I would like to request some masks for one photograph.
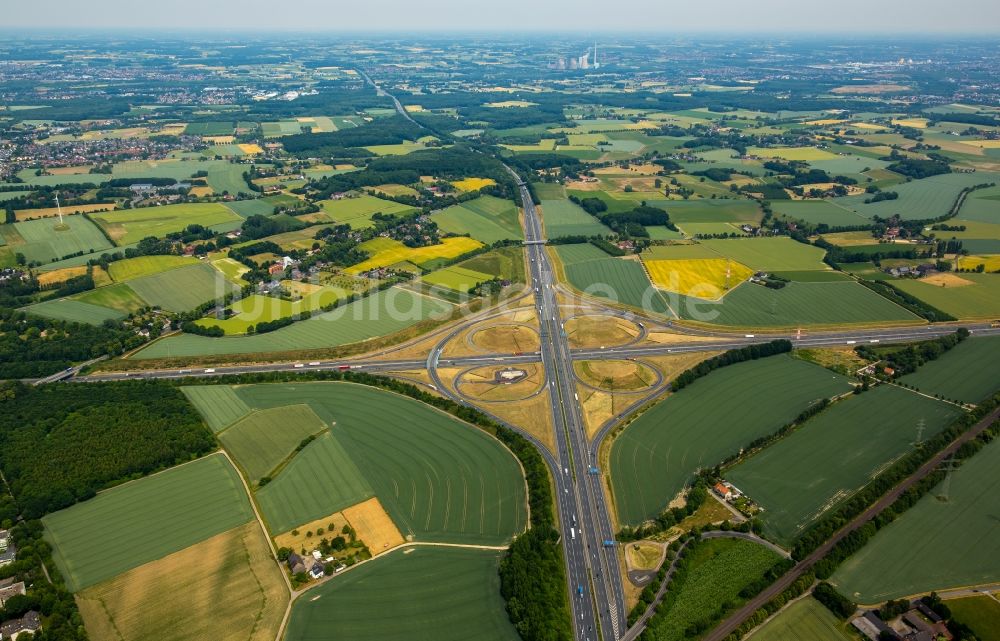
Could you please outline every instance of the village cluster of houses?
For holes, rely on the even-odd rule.
[[[883,641],[887,639],[895,641],[934,641],[939,640],[950,641],[953,637],[940,616],[920,600],[914,602],[911,609],[889,622],[884,621],[875,610],[867,611],[852,620],[852,626],[871,641]]]
[[[293,552],[289,556],[286,562],[290,572],[293,576],[298,574],[305,573],[313,579],[320,579],[325,575],[324,566],[326,564],[333,563],[335,559],[332,556],[324,558],[319,550],[313,550],[309,556],[302,556]],[[333,567],[333,573],[338,573],[344,570],[347,566],[341,563]]]

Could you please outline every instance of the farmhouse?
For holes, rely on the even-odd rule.
[[[732,489],[726,485],[722,482],[717,482],[713,488],[716,494],[725,500],[731,500],[734,496]]]
[[[286,562],[292,575],[294,575],[307,571],[306,570],[302,557],[293,552],[289,556]]]
[[[318,579],[324,577],[324,571],[322,566],[320,563],[316,563],[310,568],[309,572],[310,576],[314,579]]]

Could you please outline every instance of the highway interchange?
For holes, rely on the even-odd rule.
[[[880,342],[905,342],[954,332],[956,325],[933,325],[793,334],[739,335],[674,327],[669,322],[607,307],[591,300],[586,303],[606,314],[631,319],[646,331],[647,326],[690,335],[697,340],[675,342],[668,345],[630,343],[623,346],[571,350],[564,331],[562,310],[556,296],[561,290],[554,277],[545,245],[541,222],[526,185],[517,178],[524,207],[525,248],[528,260],[530,289],[539,323],[540,349],[534,353],[455,357],[442,357],[447,342],[465,328],[489,318],[492,309],[463,319],[430,350],[426,359],[388,358],[398,347],[362,358],[95,373],[79,377],[77,368],[44,380],[104,381],[137,378],[179,378],[289,371],[363,371],[375,373],[427,369],[435,390],[462,403],[473,403],[446,385],[437,372],[438,365],[459,366],[511,365],[540,362],[544,370],[555,427],[556,451],[552,452],[530,434],[490,413],[491,417],[526,436],[538,447],[549,467],[554,480],[576,639],[584,641],[634,639],[641,630],[626,630],[626,611],[620,548],[604,543],[614,540],[613,522],[602,486],[605,470],[600,470],[596,455],[601,442],[622,418],[648,400],[647,396],[603,424],[593,440],[588,440],[576,388],[577,379],[573,369],[573,360],[627,359],[695,351],[718,351],[781,338],[792,339],[797,347],[841,346]],[[988,324],[964,324],[977,335],[1000,333]],[[402,116],[411,119],[401,104],[388,94]],[[383,92],[364,72],[360,72],[378,91]],[[665,384],[654,391],[663,393]]]

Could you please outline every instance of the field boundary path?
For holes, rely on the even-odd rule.
[[[722,641],[759,608],[783,591],[826,555],[844,538],[873,519],[892,504],[904,493],[935,470],[941,463],[959,449],[962,445],[976,437],[1000,418],[1000,407],[960,435],[947,446],[934,455],[912,474],[903,480],[864,511],[835,533],[823,544],[798,563],[794,567],[708,633],[701,641]]]

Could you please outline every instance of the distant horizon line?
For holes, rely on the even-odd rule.
[[[590,30],[549,28],[543,29],[424,28],[420,29],[317,29],[305,27],[233,27],[199,27],[193,26],[156,28],[124,26],[93,27],[32,25],[0,27],[0,35],[34,34],[64,36],[70,33],[78,36],[109,34],[132,34],[146,37],[156,35],[223,35],[284,36],[298,34],[338,36],[407,36],[411,37],[444,36],[476,37],[483,36],[506,36],[527,39],[548,35],[569,36],[592,38],[596,36],[699,37],[751,38],[780,36],[787,41],[806,40],[820,35],[842,40],[871,40],[876,39],[893,42],[915,38],[937,40],[958,37],[1000,42],[1000,36],[994,31],[961,30],[939,31],[914,30],[889,32],[874,30],[821,30],[794,29],[794,34],[787,29],[740,31],[717,29],[692,29],[670,30],[632,29]]]

